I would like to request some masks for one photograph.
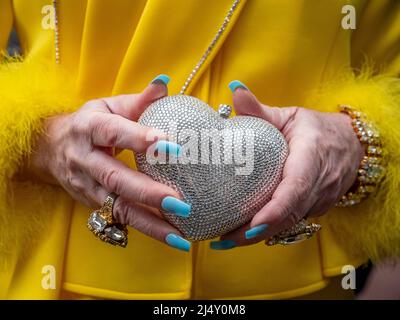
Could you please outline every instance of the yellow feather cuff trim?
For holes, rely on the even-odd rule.
[[[26,158],[32,150],[35,137],[43,130],[41,124],[43,119],[54,115],[75,110],[81,104],[75,90],[74,85],[69,76],[58,67],[37,63],[24,62],[19,59],[7,57],[0,64],[0,108],[1,112],[0,121],[0,265],[7,261],[9,256],[18,253],[20,248],[25,247],[29,239],[33,239],[41,226],[43,226],[43,218],[49,209],[45,210],[41,200],[42,195],[54,193],[55,188],[28,182],[21,183],[13,180],[14,175],[20,168]],[[30,212],[21,212],[13,199],[14,195],[21,194],[16,188],[22,188],[27,192],[26,199],[31,199],[33,194],[37,194],[36,201],[38,206]],[[25,201],[19,197],[19,201]]]
[[[386,151],[384,155],[388,162],[386,177],[376,194],[371,195],[369,199],[351,208],[343,208],[335,210],[327,216],[330,225],[339,239],[350,252],[368,256],[373,260],[377,260],[386,257],[400,256],[400,167],[399,163],[400,155],[400,79],[381,76],[371,76],[371,72],[364,70],[359,76],[355,76],[350,72],[345,72],[337,79],[326,84],[308,101],[307,105],[314,109],[337,111],[337,104],[347,104],[366,114],[369,120],[375,123],[380,132]]]

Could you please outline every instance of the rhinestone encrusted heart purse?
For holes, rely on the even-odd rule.
[[[180,218],[165,211],[164,214],[170,223],[174,225],[190,240],[199,240],[210,239],[226,233],[249,221],[271,197],[280,181],[285,160],[288,154],[288,147],[281,133],[269,123],[259,118],[242,116],[226,119],[229,115],[229,108],[225,105],[221,110],[220,116],[204,102],[193,97],[184,95],[195,77],[210,55],[229,24],[234,13],[242,0],[234,0],[219,29],[196,65],[186,79],[178,96],[166,97],[155,102],[142,114],[139,123],[166,131],[170,137],[190,151],[187,156],[185,151],[178,161],[153,162],[144,154],[135,154],[139,170],[151,176],[155,180],[171,186],[183,195],[185,202],[190,203],[192,207],[191,214],[188,218]],[[317,224],[310,224],[304,219],[292,227],[266,240],[267,245],[296,243],[309,238],[321,227]],[[54,36],[55,40],[55,62],[60,63],[59,36],[57,9],[57,0],[52,0],[56,19]],[[204,131],[220,142],[215,149],[213,144],[196,144]],[[103,241],[123,246],[127,243],[125,226],[121,225],[115,230],[125,235],[122,242],[114,243],[108,235],[104,234]],[[249,157],[241,157],[242,146]],[[88,218],[95,216],[97,210]]]
[[[249,116],[236,116],[228,120],[229,106],[222,106],[219,114],[201,100],[187,95],[176,95],[163,98],[150,105],[137,122],[141,124],[158,129],[168,134],[171,139],[182,146],[182,156],[175,159],[150,159],[144,154],[136,154],[136,161],[139,170],[150,176],[155,180],[170,186],[182,194],[184,201],[192,206],[191,214],[186,219],[163,211],[168,221],[179,229],[188,240],[200,240],[211,239],[233,230],[247,222],[267,203],[281,180],[283,166],[288,154],[288,146],[281,132],[266,120]]]

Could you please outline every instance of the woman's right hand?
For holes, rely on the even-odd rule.
[[[52,182],[62,186],[74,199],[86,205],[99,208],[109,193],[113,192],[119,195],[114,205],[114,216],[118,222],[129,225],[145,234],[182,250],[189,251],[191,243],[182,238],[179,231],[162,218],[159,208],[181,216],[189,216],[191,207],[179,199],[180,195],[173,189],[155,181],[145,174],[131,169],[113,157],[115,148],[122,149],[129,149],[135,152],[143,153],[157,141],[158,151],[178,152],[179,146],[166,140],[166,135],[154,129],[140,125],[136,121],[144,110],[154,101],[167,95],[168,77],[159,75],[141,94],[123,95],[90,101],[74,113],[52,117],[45,121],[45,132],[37,141],[35,151],[31,156],[29,168],[35,175],[48,182]]]

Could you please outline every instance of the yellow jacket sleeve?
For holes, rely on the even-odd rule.
[[[29,253],[28,246],[45,225],[46,218],[52,211],[50,202],[57,199],[55,192],[62,192],[58,189],[28,180],[24,181],[23,177],[16,179],[16,174],[21,168],[25,160],[32,151],[32,147],[36,136],[41,133],[43,119],[58,114],[71,111],[79,106],[80,102],[76,95],[73,83],[65,73],[53,63],[49,66],[43,63],[24,61],[18,58],[3,56],[0,65],[0,202],[0,270],[4,267],[4,263],[15,263],[21,253]],[[18,209],[22,206],[14,205],[20,201],[29,201],[31,210],[28,212]]]
[[[335,234],[350,251],[363,254],[375,260],[389,256],[400,256],[400,167],[399,163],[400,155],[400,81],[397,77],[400,71],[400,1],[381,0],[383,1],[370,1],[358,23],[352,42],[353,70],[345,71],[320,89],[318,94],[309,103],[329,110],[337,111],[337,104],[348,104],[365,113],[380,131],[383,140],[387,165],[386,177],[379,189],[379,191],[361,204],[347,209],[338,208],[326,217]]]
[[[8,289],[9,282],[17,265],[29,254],[39,238],[37,234],[45,234],[49,219],[54,216],[57,205],[63,200],[64,192],[58,188],[25,179],[22,174],[16,175],[31,152],[34,144],[35,137],[41,132],[43,119],[56,114],[71,111],[80,105],[73,83],[67,74],[55,66],[53,62],[45,63],[23,61],[21,57],[8,57],[5,52],[13,22],[12,0],[0,0],[0,172],[0,296],[4,296]]]
[[[13,22],[12,7],[11,0],[0,0],[0,51],[6,49],[10,32],[12,27]]]
[[[71,110],[78,105],[73,86],[67,75],[57,68],[39,63],[23,62],[21,57],[9,57],[5,53],[13,23],[12,0],[0,0],[0,145],[0,270],[12,268],[23,254],[29,254],[29,246],[45,226],[44,222],[51,212],[52,200],[57,201],[57,195],[60,191],[55,188],[30,181],[18,180],[14,178],[24,161],[32,150],[35,137],[41,130],[41,121],[46,117]],[[31,211],[21,210],[17,204],[20,200],[30,202]],[[0,287],[0,295],[4,286],[4,282]]]

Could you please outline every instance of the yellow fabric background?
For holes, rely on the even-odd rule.
[[[3,200],[11,189],[13,196],[0,209],[0,255],[3,259],[0,276],[0,298],[25,298],[58,299],[61,290],[104,298],[160,299],[195,298],[288,298],[308,294],[326,286],[330,277],[340,274],[342,266],[348,264],[359,265],[369,256],[376,258],[389,254],[399,254],[400,203],[395,194],[399,187],[400,175],[396,162],[391,162],[388,174],[389,179],[379,195],[362,206],[346,210],[334,210],[322,219],[323,229],[317,237],[295,246],[266,248],[263,244],[221,252],[209,250],[207,242],[196,243],[189,254],[180,252],[130,229],[130,243],[126,249],[107,246],[93,237],[85,226],[90,209],[75,203],[61,191],[27,182],[12,181],[12,177],[21,165],[21,160],[30,150],[30,138],[40,130],[40,118],[76,109],[83,100],[110,95],[141,91],[155,75],[162,73],[171,75],[170,94],[176,94],[210,42],[233,1],[163,0],[135,1],[59,0],[61,66],[68,74],[62,79],[58,70],[43,68],[43,64],[54,64],[54,31],[42,29],[42,7],[52,2],[44,0],[0,0],[0,44],[4,49],[13,18],[27,59],[15,69],[9,65],[0,69],[0,109],[10,117],[0,120],[0,131],[8,140],[0,145],[2,171],[7,173],[0,183]],[[366,112],[377,123],[388,143],[389,159],[399,155],[400,134],[396,132],[399,119],[398,81],[394,79],[400,69],[399,49],[400,9],[398,2],[387,0],[322,1],[316,0],[242,0],[222,38],[187,91],[214,106],[232,102],[228,84],[231,80],[240,79],[267,105],[297,105],[332,112],[338,103],[350,103]],[[381,77],[355,77],[347,71],[350,66],[361,66],[365,54],[381,71]],[[358,30],[344,30],[341,26],[341,7],[352,2],[358,13]],[[41,285],[43,265],[54,265],[57,271],[57,285],[55,290],[44,290]],[[134,168],[132,153],[124,151],[119,158]],[[76,85],[79,94],[69,87]]]

